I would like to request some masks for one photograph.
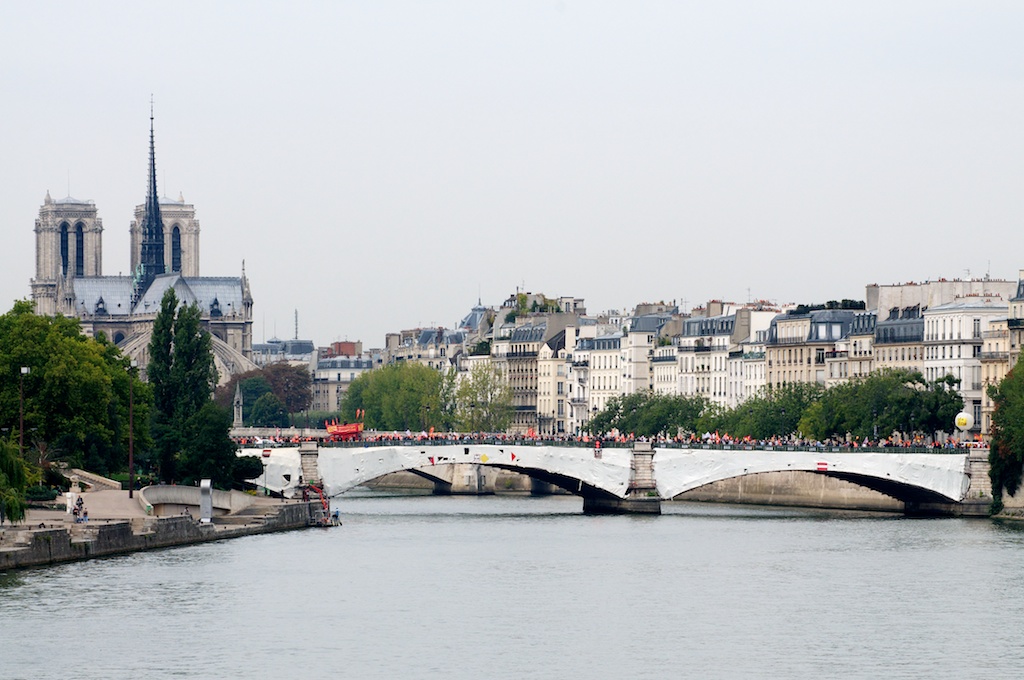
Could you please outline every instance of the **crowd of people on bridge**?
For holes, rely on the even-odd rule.
[[[427,431],[384,432],[364,431],[359,439],[340,441],[327,436],[314,437],[310,436],[242,437],[235,440],[242,448],[278,447],[297,446],[304,441],[313,441],[322,446],[352,446],[420,444],[425,445],[479,444],[554,445],[594,447],[630,447],[636,442],[649,442],[659,447],[682,448],[730,448],[753,449],[786,447],[818,449],[822,448],[861,449],[959,449],[988,447],[981,439],[962,440],[952,436],[941,438],[926,437],[922,435],[902,436],[898,432],[886,437],[862,438],[851,436],[819,440],[796,436],[774,436],[769,438],[735,437],[727,433],[712,432],[683,434],[672,437],[647,437],[615,432],[602,436],[587,434],[542,434],[531,430],[524,434],[494,433],[479,432],[473,433],[438,432],[431,429]]]

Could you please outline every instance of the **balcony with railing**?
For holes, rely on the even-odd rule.
[[[982,352],[978,355],[982,361],[1006,361],[1009,357],[1009,351],[995,351],[993,352]]]
[[[808,342],[806,337],[791,337],[789,338],[779,338],[769,339],[767,343],[769,345],[795,345],[804,344]]]

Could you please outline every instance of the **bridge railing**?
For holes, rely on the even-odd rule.
[[[962,455],[972,449],[985,447],[974,447],[904,446],[900,445],[878,446],[772,443],[728,443],[673,441],[651,441],[652,447],[666,449],[716,450],[741,452],[748,451],[780,451],[834,453],[877,453],[900,454],[914,453]],[[413,437],[369,439],[354,441],[322,442],[321,447],[366,448],[380,446],[402,446],[417,447],[486,445],[509,446],[548,446],[590,448],[598,448],[596,440],[584,441],[577,439],[547,439],[504,437],[467,437],[453,438],[437,436],[420,438]],[[600,440],[600,448],[632,448],[635,441]]]

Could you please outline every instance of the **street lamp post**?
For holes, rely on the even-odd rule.
[[[134,475],[134,419],[133,396],[133,386],[135,370],[138,365],[137,360],[131,360],[129,368],[129,458],[128,462],[129,480],[129,498],[133,498],[133,494],[135,482]]]
[[[24,445],[23,441],[24,429],[24,376],[30,373],[30,368],[25,366],[20,367],[19,390],[19,454],[23,459],[24,453]]]

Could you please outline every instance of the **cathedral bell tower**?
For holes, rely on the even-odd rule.
[[[35,223],[36,273],[30,284],[36,313],[44,315],[54,315],[57,310],[57,301],[63,289],[71,289],[74,278],[102,276],[102,221],[93,202],[80,200],[69,197],[53,201],[48,191]]]

